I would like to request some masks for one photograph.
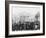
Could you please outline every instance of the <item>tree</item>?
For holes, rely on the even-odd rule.
[[[38,22],[38,20],[39,16],[40,18],[40,13],[38,12],[35,17]]]

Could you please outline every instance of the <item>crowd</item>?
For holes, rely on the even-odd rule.
[[[17,30],[15,31],[24,30],[35,30],[40,29],[40,22],[38,21],[34,22],[27,22],[23,23],[19,22],[18,24],[14,24],[12,25],[12,29],[13,31]]]

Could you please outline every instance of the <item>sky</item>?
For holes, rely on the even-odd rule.
[[[40,13],[40,7],[31,7],[33,6],[29,7],[25,5],[23,6],[19,5],[21,6],[17,5],[16,6],[12,6],[12,17],[14,21],[19,21],[21,15],[22,16],[30,16],[31,17],[30,20],[32,18],[33,20],[35,16],[39,11]]]

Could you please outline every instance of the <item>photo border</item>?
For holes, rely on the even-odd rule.
[[[20,1],[5,1],[5,37],[19,37],[30,36],[36,36],[45,35],[45,3],[39,2],[32,2]],[[43,5],[43,33],[32,34],[28,34],[18,35],[9,35],[9,4],[17,4],[15,3],[20,4],[28,4],[39,5]]]

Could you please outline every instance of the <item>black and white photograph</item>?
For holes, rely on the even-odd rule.
[[[13,9],[12,14],[12,31],[17,31],[30,30],[40,30],[40,7],[33,7],[21,6],[13,6],[12,9],[13,7],[12,11]]]
[[[41,3],[42,4],[37,4],[33,3],[35,4],[31,3],[32,4],[26,3],[28,4],[24,3],[13,3],[15,4],[10,3],[9,6],[9,10],[8,8],[9,12],[9,18],[8,23],[9,27],[8,25],[9,30],[8,28],[9,32],[8,36],[9,35],[18,35],[31,34],[40,34],[41,33],[42,35],[43,31],[43,4]]]

